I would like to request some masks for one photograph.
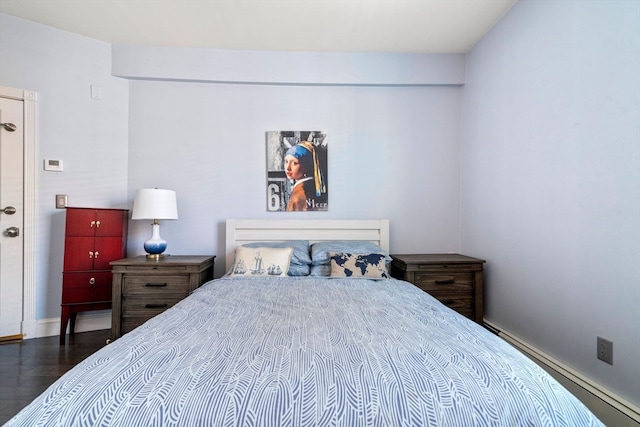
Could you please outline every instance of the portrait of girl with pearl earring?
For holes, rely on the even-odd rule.
[[[269,211],[328,211],[327,182],[327,142],[326,133],[318,131],[273,131],[267,133],[267,198]]]

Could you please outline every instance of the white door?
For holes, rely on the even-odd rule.
[[[21,335],[21,331],[23,299],[23,202],[24,196],[23,169],[24,137],[23,101],[0,97],[0,338]]]

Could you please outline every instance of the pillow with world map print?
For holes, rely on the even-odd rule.
[[[312,265],[319,265],[330,264],[330,253],[336,253],[365,254],[385,254],[386,262],[388,263],[392,262],[392,258],[388,256],[384,250],[374,243],[367,241],[350,241],[332,240],[328,241],[322,241],[311,244],[311,253]]]
[[[346,277],[355,278],[359,277],[368,278],[389,278],[386,267],[385,260],[385,255],[376,253],[370,254],[330,253],[331,277]]]

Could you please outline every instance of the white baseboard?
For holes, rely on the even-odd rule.
[[[579,399],[604,423],[608,426],[625,427],[640,427],[640,408],[566,365],[537,349],[518,337],[485,320],[484,322],[492,331],[526,355],[548,372],[559,382]]]
[[[37,338],[38,322],[37,320],[30,320],[28,321],[23,321],[21,327],[22,331],[23,339],[26,339]]]
[[[78,313],[76,320],[75,329],[75,333],[98,330],[111,329],[111,310],[105,310],[103,311],[93,311]],[[60,334],[60,330],[61,318],[50,318],[48,319],[41,319],[30,323],[29,325],[23,324],[24,339],[40,338],[42,337],[55,336]]]

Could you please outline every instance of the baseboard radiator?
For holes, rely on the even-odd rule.
[[[598,384],[571,368],[532,346],[518,337],[500,329],[497,325],[485,320],[484,322],[486,327],[522,352],[548,372],[566,388],[582,401],[586,406],[608,426],[615,427],[621,426],[640,427],[640,408]]]

